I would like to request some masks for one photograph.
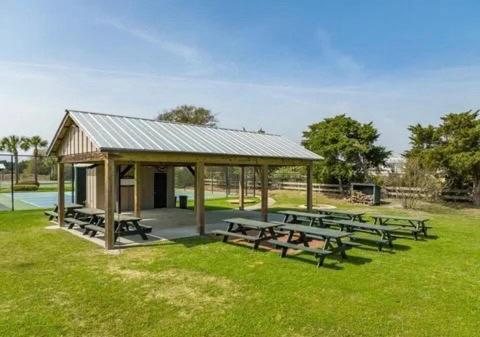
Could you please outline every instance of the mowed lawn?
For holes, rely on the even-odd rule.
[[[327,258],[325,267],[317,269],[311,255],[282,259],[273,252],[254,251],[238,245],[226,244],[208,237],[185,239],[149,247],[124,249],[117,255],[105,253],[103,249],[61,230],[45,229],[48,223],[41,211],[0,212],[0,336],[290,336],[478,336],[480,329],[480,210],[426,205],[431,213],[404,211],[390,205],[380,207],[364,208],[371,213],[421,214],[432,218],[432,239],[416,242],[410,239],[396,240],[396,251],[379,253],[373,248],[351,250],[349,260],[342,263]],[[291,193],[273,193],[277,208],[299,206],[304,199]],[[323,198],[317,201],[350,208],[355,207],[335,200]]]

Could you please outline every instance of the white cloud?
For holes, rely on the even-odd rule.
[[[271,132],[281,134],[299,142],[301,133],[309,124],[339,113],[346,113],[364,122],[373,121],[382,134],[381,142],[398,153],[404,150],[408,144],[407,126],[414,123],[436,123],[441,115],[447,112],[464,110],[477,107],[480,88],[480,67],[440,69],[436,71],[396,74],[390,77],[371,79],[367,82],[359,82],[354,86],[301,86],[213,80],[187,77],[172,77],[62,65],[17,63],[13,62],[0,62],[0,119],[3,123],[0,136],[13,133],[25,135],[39,134],[47,138],[51,138],[66,108],[151,117],[160,111],[181,104],[193,104],[207,107],[217,113],[222,125],[226,127],[256,129],[261,127]]]
[[[330,66],[344,73],[352,75],[356,75],[362,71],[363,67],[350,55],[344,53],[337,49],[332,43],[330,34],[326,30],[319,28],[317,31],[317,36],[320,46],[322,53],[323,59],[327,61]]]
[[[164,51],[174,56],[180,57],[185,61],[191,63],[196,63],[200,62],[202,58],[199,50],[190,45],[167,38],[158,33],[146,28],[136,27],[124,21],[112,18],[104,18],[97,20],[101,23],[117,30],[121,32],[126,33],[134,37],[150,44],[152,44],[160,48]]]

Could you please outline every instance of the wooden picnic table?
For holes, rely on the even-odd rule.
[[[343,210],[325,208],[321,208],[317,210],[320,214],[324,214],[329,216],[332,218],[337,218],[355,221],[363,221],[362,216],[366,213],[361,211]]]
[[[330,219],[324,221],[330,224],[338,225],[342,231],[353,232],[362,232],[376,235],[380,236],[380,239],[372,239],[363,237],[359,238],[352,236],[350,238],[351,241],[358,239],[373,241],[378,244],[378,250],[381,251],[384,245],[388,245],[389,247],[393,248],[393,242],[394,238],[392,235],[392,233],[400,228],[398,226],[394,226],[386,225],[382,226],[355,221],[336,219]]]
[[[418,233],[423,233],[424,236],[427,237],[427,231],[428,227],[425,223],[430,219],[421,217],[418,218],[414,217],[399,216],[393,215],[380,215],[376,214],[371,216],[374,220],[375,224],[384,225],[390,224],[407,228],[411,228],[410,231],[416,241],[418,238]]]
[[[223,220],[228,226],[226,231],[220,230],[215,230],[211,233],[218,235],[223,235],[223,242],[227,242],[230,236],[240,238],[254,243],[253,249],[257,249],[261,241],[272,239],[276,239],[276,234],[274,228],[278,226],[278,223],[272,223],[242,218],[232,218]],[[258,231],[258,235],[248,235],[247,231],[252,229]]]
[[[326,253],[318,253],[319,263],[320,267],[323,263],[324,258],[328,255],[339,254],[341,258],[347,258],[346,250],[360,245],[358,243],[341,241],[342,239],[350,237],[352,234],[344,231],[294,224],[286,224],[281,226],[282,229],[289,231],[289,234],[287,240],[287,244],[283,248],[294,248],[290,245],[295,242],[293,239],[295,233],[299,233],[299,242],[305,247],[309,248],[308,242],[314,239],[319,239],[323,241],[323,244],[320,249]],[[304,249],[300,244],[293,249],[303,250]],[[282,246],[281,241],[275,241],[274,244],[277,245]]]
[[[74,214],[74,210],[85,207],[84,206],[84,205],[73,203],[66,203],[64,204],[65,216],[73,215]],[[45,215],[49,216],[50,221],[54,219],[58,218],[58,204],[54,204],[54,208],[53,211],[45,211]]]
[[[309,223],[309,226],[314,226],[317,221],[319,227],[325,227],[322,220],[328,217],[327,215],[315,213],[303,212],[291,210],[286,211],[279,211],[278,213],[284,215],[283,223],[288,223],[299,224],[304,220]]]
[[[114,213],[114,243],[119,236],[140,235],[143,240],[148,240],[148,236],[145,234],[152,228],[140,225],[141,218],[129,215],[123,214]],[[105,214],[97,214],[96,216],[98,220],[95,225],[89,225],[85,226],[87,233],[91,232],[90,236],[94,236],[98,231],[104,232],[104,228]]]

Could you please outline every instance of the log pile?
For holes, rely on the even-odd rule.
[[[359,204],[364,204],[369,205],[373,204],[373,199],[371,195],[368,195],[363,193],[359,191],[352,191],[351,195],[347,199],[350,203]]]

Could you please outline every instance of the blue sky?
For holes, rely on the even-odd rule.
[[[15,1],[3,0],[0,4],[0,114],[3,122],[0,135],[18,133],[27,135],[36,134],[51,139],[65,108],[151,117],[164,110],[182,104],[193,104],[207,107],[217,114],[222,126],[253,129],[261,128],[300,141],[302,132],[309,124],[340,113],[345,113],[364,122],[373,121],[382,134],[381,142],[398,154],[408,147],[407,126],[414,123],[436,123],[443,113],[479,108],[480,78],[480,1],[179,1]]]

